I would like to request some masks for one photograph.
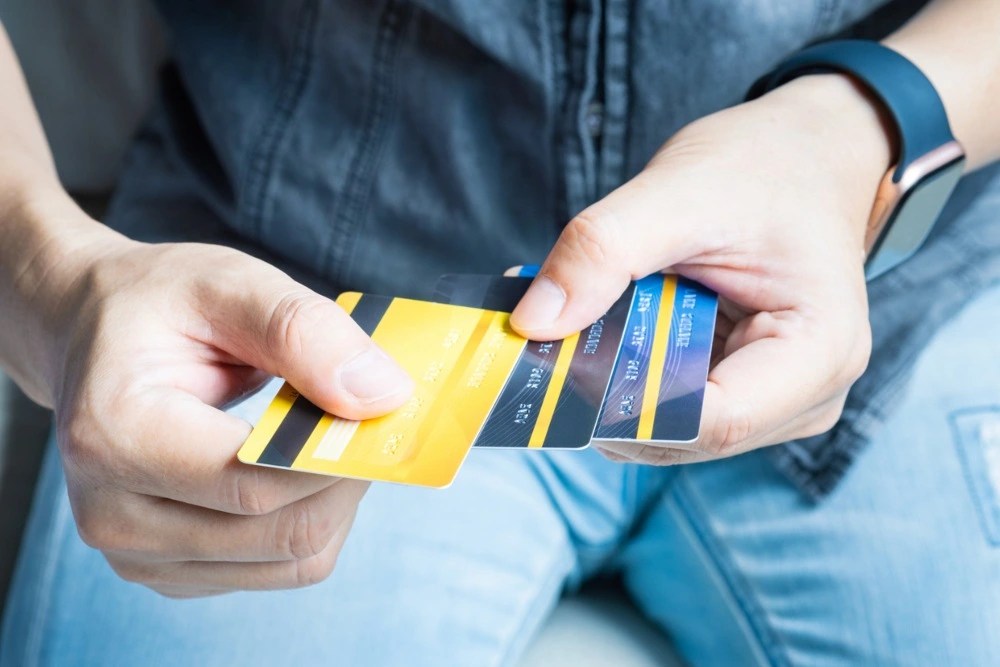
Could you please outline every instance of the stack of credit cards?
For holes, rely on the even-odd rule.
[[[528,288],[536,267],[523,267],[520,276],[445,275],[436,286],[432,302],[345,292],[336,300],[371,338],[415,379],[414,395],[399,409],[383,417],[359,422],[330,416],[285,383],[237,455],[241,462],[345,477],[436,487],[449,486],[472,447],[499,449],[579,449],[609,441],[628,441],[673,447],[697,440],[717,309],[717,296],[701,285],[677,276],[656,274],[634,282],[603,317],[579,333],[559,341],[525,341],[510,328],[509,315]]]

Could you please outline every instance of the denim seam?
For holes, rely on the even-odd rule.
[[[766,622],[766,612],[757,604],[750,583],[739,574],[738,570],[728,558],[723,545],[715,539],[707,525],[707,514],[687,473],[683,470],[675,481],[670,493],[680,511],[698,540],[710,564],[728,587],[728,591],[753,634],[759,650],[773,666],[788,667],[791,663],[787,656],[780,654],[781,643],[771,627]],[[688,492],[681,494],[681,487]]]
[[[299,106],[312,68],[314,57],[313,50],[317,24],[318,0],[307,0],[302,6],[297,22],[295,48],[290,60],[289,71],[285,84],[278,93],[276,102],[262,128],[259,140],[252,150],[248,161],[250,166],[244,182],[245,215],[260,239],[264,233],[265,219],[264,210],[267,204],[268,186],[272,180],[278,149],[290,126],[290,120]]]
[[[960,461],[960,467],[970,495],[970,499],[980,520],[982,530],[987,541],[994,546],[1000,546],[1000,524],[995,516],[990,515],[988,503],[992,502],[998,506],[993,508],[993,514],[1000,514],[1000,498],[997,498],[991,482],[985,478],[987,471],[980,471],[978,475],[973,472],[969,449],[975,443],[968,443],[962,433],[957,420],[962,417],[987,413],[1000,416],[1000,405],[985,405],[977,407],[970,407],[952,411],[947,418]]]
[[[402,0],[388,0],[380,16],[373,51],[372,77],[365,106],[365,116],[356,149],[351,159],[340,205],[321,255],[321,268],[327,273],[332,266],[335,276],[343,283],[350,274],[350,267],[357,236],[355,232],[365,215],[373,182],[373,175],[377,168],[395,91],[393,80],[401,39],[413,9]]]
[[[65,541],[65,535],[68,522],[68,501],[59,496],[54,517],[54,526],[50,532],[47,547],[44,552],[52,555],[47,561],[39,583],[36,598],[38,602],[25,643],[25,665],[39,665],[50,606],[53,596],[52,592],[60,559],[64,551],[60,544]],[[60,494],[65,487],[64,483],[60,483]]]

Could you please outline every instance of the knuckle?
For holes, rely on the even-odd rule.
[[[295,572],[294,577],[294,584],[298,587],[306,587],[318,584],[327,579],[332,573],[336,564],[337,555],[336,550],[330,550],[330,553],[326,552],[309,559],[294,561]]]
[[[601,454],[611,461],[617,463],[629,463],[633,461],[633,459],[618,452],[611,451],[600,447],[597,447]]]
[[[90,506],[88,501],[77,501],[75,511],[76,524],[79,537],[86,545],[103,552],[121,552],[130,551],[135,552],[147,549],[131,527],[132,521],[123,512],[119,512],[114,518],[106,512],[100,512]]]
[[[128,547],[129,537],[127,530],[121,522],[113,521],[103,512],[97,510],[90,499],[83,499],[75,498],[73,511],[76,519],[76,531],[83,543],[90,547],[99,551],[124,551]]]
[[[177,248],[183,252],[183,259],[188,262],[192,252],[203,254],[206,261],[210,261],[215,275],[222,274],[226,277],[233,277],[236,281],[244,280],[248,269],[266,265],[258,263],[257,259],[237,249],[225,246],[215,245],[186,244]]]
[[[870,327],[865,327],[863,332],[856,337],[855,343],[852,347],[846,367],[848,384],[852,384],[858,380],[864,373],[867,369],[872,351],[872,336]]]
[[[810,437],[822,434],[827,432],[834,428],[840,420],[843,412],[846,397],[835,402],[821,411],[806,430],[804,437]]]
[[[149,585],[148,588],[162,597],[172,600],[179,600],[190,599],[195,597],[199,597],[197,593],[189,592],[179,589],[163,586]]]
[[[830,341],[831,348],[841,350],[840,354],[831,355],[831,363],[835,364],[831,374],[833,381],[840,387],[847,387],[854,384],[863,374],[867,368],[872,350],[872,335],[870,326],[867,319],[860,319],[834,336]]]
[[[238,514],[258,516],[268,514],[279,508],[272,493],[267,490],[267,486],[263,483],[260,471],[254,467],[240,472],[235,477],[235,489],[233,493],[234,499],[233,507]]]
[[[118,577],[127,582],[142,584],[149,586],[164,583],[157,580],[158,578],[156,569],[149,565],[132,560],[108,558],[108,562]]]
[[[282,522],[287,527],[284,541],[286,553],[293,559],[302,560],[310,559],[321,555],[332,537],[330,526],[331,522],[323,514],[316,511],[313,503],[306,501],[297,503],[287,509],[291,515],[290,519]]]
[[[668,447],[652,446],[646,448],[646,452],[650,459],[650,461],[653,465],[664,466],[676,465],[684,462],[688,460],[692,457],[692,453]]]
[[[840,420],[842,413],[842,407],[826,409],[817,421],[815,431],[812,435],[818,435],[830,431]]]
[[[604,265],[612,261],[618,254],[617,250],[618,242],[611,215],[595,205],[580,213],[572,219],[563,232],[563,241],[566,247],[574,254],[593,264]]]
[[[715,457],[726,456],[740,450],[749,440],[753,432],[753,419],[750,413],[743,407],[739,405],[734,405],[725,416],[718,421],[712,431],[710,439],[704,444],[703,449],[709,455]]]
[[[95,427],[92,420],[83,415],[72,415],[57,431],[57,437],[64,462],[69,466],[74,468],[89,467],[102,458],[104,448],[99,445],[95,436]]]
[[[80,538],[89,547],[100,550],[111,550],[111,542],[107,522],[103,521],[91,511],[87,510],[79,511],[76,519],[77,531]]]
[[[296,358],[303,352],[306,338],[319,328],[327,302],[304,290],[296,290],[281,297],[272,310],[265,334],[265,342],[269,350],[288,358]]]

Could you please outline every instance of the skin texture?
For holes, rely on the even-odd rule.
[[[62,190],[14,54],[0,28],[0,313],[0,364],[35,401],[55,409],[58,439],[78,528],[85,542],[102,551],[120,576],[174,597],[308,585],[330,574],[367,484],[238,465],[234,456],[251,427],[218,409],[274,374],[286,377],[314,403],[346,418],[368,418],[403,404],[413,386],[336,305],[261,262],[232,250],[195,244],[144,246],[112,232],[84,214]],[[846,392],[867,363],[870,340],[862,266],[864,229],[876,188],[891,159],[890,140],[871,101],[839,75],[799,79],[757,100],[701,119],[671,138],[641,174],[570,222],[512,321],[534,338],[558,338],[583,328],[602,313],[632,278],[661,270],[675,270],[711,286],[723,296],[716,359],[706,396],[703,436],[694,452],[623,446],[607,452],[609,458],[667,464],[720,457],[830,428],[839,415]],[[937,0],[889,42],[924,68],[943,94],[957,137],[967,146],[973,168],[1000,157],[1000,135],[991,106],[1000,96],[1000,4],[993,0]]]

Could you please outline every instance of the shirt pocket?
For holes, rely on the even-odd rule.
[[[993,546],[1000,546],[1000,404],[954,411],[950,415],[951,427],[969,489],[987,539]]]

